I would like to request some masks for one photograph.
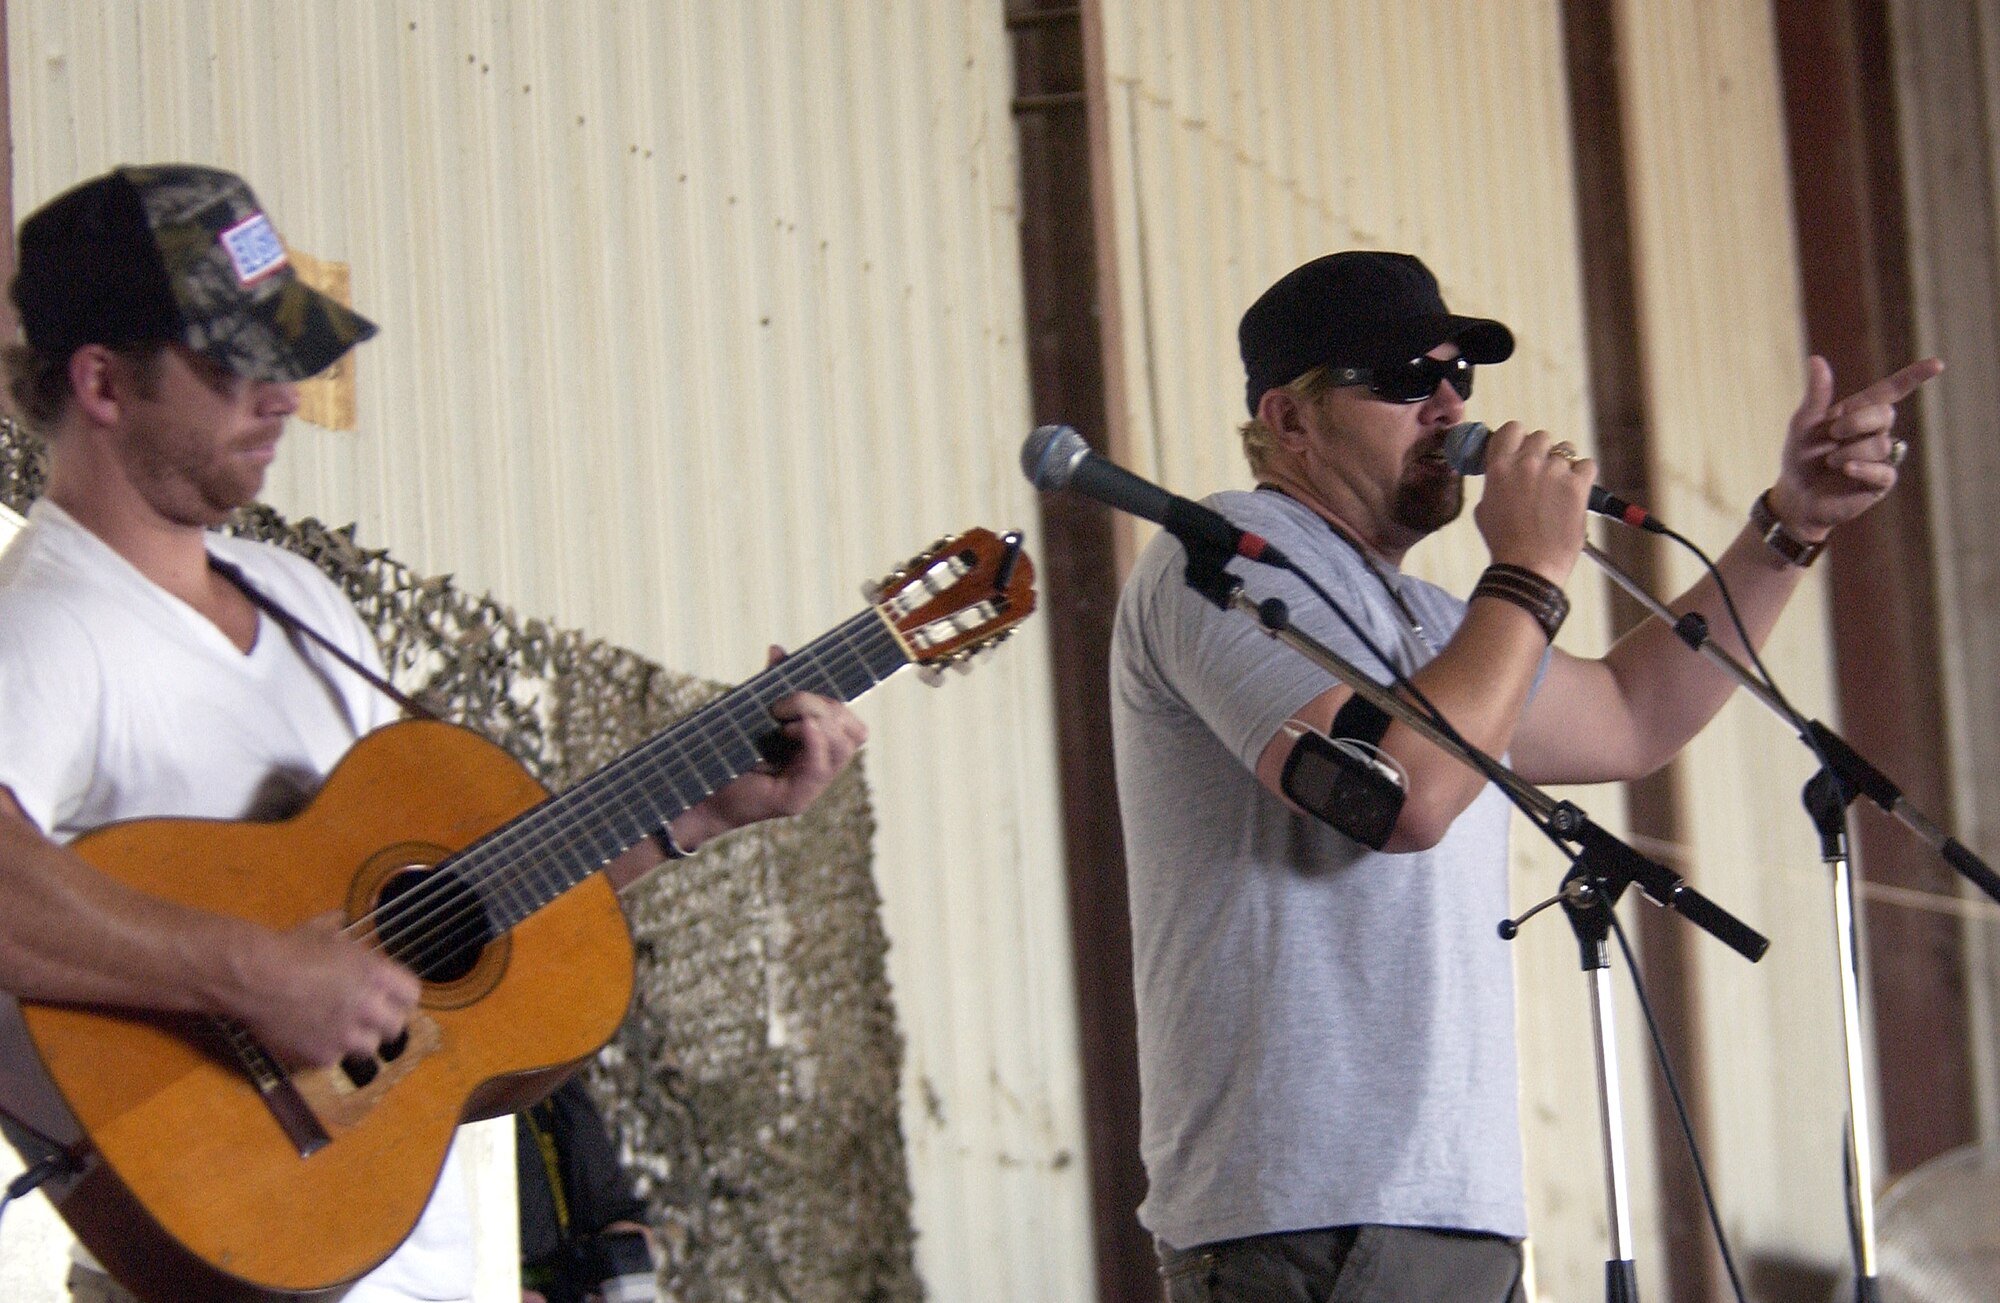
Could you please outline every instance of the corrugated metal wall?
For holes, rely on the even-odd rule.
[[[1720,547],[1739,529],[1749,503],[1773,478],[1778,440],[1803,391],[1805,358],[1774,36],[1766,5],[1659,6],[1631,0],[1616,7],[1625,84],[1643,351],[1658,510],[1691,537]],[[1704,1139],[1726,1224],[1737,1252],[1838,1265],[1846,1253],[1842,1168],[1843,1072],[1829,880],[1798,792],[1816,766],[1783,725],[1740,694],[1687,752],[1676,771],[1690,828],[1683,871],[1771,937],[1771,953],[1754,968],[1716,945],[1696,946],[1712,1129]],[[1833,718],[1823,592],[1816,578],[1796,598],[1765,654],[1782,687],[1807,718]],[[1692,581],[1693,566],[1676,557],[1676,585]],[[1874,377],[1836,377],[1840,393]]]
[[[1509,321],[1521,341],[1515,359],[1482,375],[1473,414],[1491,422],[1518,415],[1587,444],[1591,433],[1569,139],[1560,5],[1554,0],[1208,4],[1195,0],[1103,0],[1122,344],[1123,455],[1178,493],[1248,483],[1233,430],[1244,416],[1233,329],[1240,310],[1277,275],[1318,252],[1357,246],[1415,250],[1438,272],[1450,305]],[[1765,5],[1645,5],[1617,5],[1641,289],[1640,309],[1662,516],[1719,552],[1775,470],[1777,447],[1803,378],[1775,62]],[[1680,866],[1694,883],[1776,939],[1772,957],[1755,968],[1705,940],[1695,946],[1716,1126],[1704,1139],[1730,1226],[1745,1247],[1835,1262],[1841,1250],[1838,1048],[1825,879],[1795,794],[1812,767],[1755,704],[1735,704],[1678,768],[1695,831]],[[1518,941],[1524,1106],[1536,1267],[1548,1298],[1583,1298],[1601,1292],[1606,1233],[1585,994],[1567,927],[1543,918]],[[1651,1170],[1650,1063],[1630,1004],[1620,1007],[1642,1277],[1655,1293],[1664,1275]],[[1809,714],[1824,714],[1827,657],[1819,594],[1811,589],[1791,610],[1770,662]],[[1464,524],[1413,553],[1412,569],[1464,591],[1486,558],[1476,532]],[[1515,898],[1521,906],[1550,893],[1562,866],[1517,828]],[[1587,654],[1605,623],[1602,602],[1580,602],[1564,646]],[[1575,795],[1602,823],[1618,826],[1619,793],[1597,788]],[[1586,563],[1571,588],[1581,598],[1597,587]]]
[[[1990,435],[1991,414],[2000,403],[2000,372],[1985,364],[2000,341],[2000,203],[2000,5],[1978,0],[1947,14],[1905,0],[1886,6],[1896,53],[1894,85],[1905,153],[1919,350],[1950,358],[1953,368],[1943,392],[1926,397],[1922,433],[1913,441],[1924,459],[1937,558],[1948,717],[1945,739],[1953,770],[1952,827],[1961,840],[1990,864],[2000,857],[2000,815],[1991,798],[2000,783],[2000,634],[1991,623],[2000,606],[2000,562],[1992,531],[2000,447]],[[2000,1143],[2000,908],[1971,886],[1959,886],[1969,958],[1978,1135],[1988,1145]]]
[[[267,496],[283,512],[346,522],[405,561],[695,672],[734,682],[760,667],[767,641],[803,642],[859,608],[858,586],[937,536],[974,524],[1032,527],[1035,503],[1013,464],[1027,417],[1008,54],[999,6],[986,3],[661,3],[12,0],[8,8],[17,212],[116,161],[177,157],[241,169],[299,249],[352,266],[354,300],[384,331],[358,355],[358,429],[334,433],[296,424]],[[1044,631],[1028,632],[942,694],[893,683],[863,705],[893,983],[908,1047],[903,1096],[924,1276],[937,1299],[1082,1299],[1091,1278]]]

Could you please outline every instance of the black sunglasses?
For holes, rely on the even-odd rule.
[[[1461,400],[1469,400],[1473,388],[1474,364],[1461,356],[1444,359],[1420,355],[1408,361],[1379,368],[1331,368],[1327,376],[1334,386],[1366,385],[1377,397],[1393,403],[1410,404],[1424,401],[1435,393],[1440,383],[1449,383]]]

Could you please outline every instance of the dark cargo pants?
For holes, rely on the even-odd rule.
[[[1366,1224],[1228,1240],[1180,1251],[1161,1242],[1158,1247],[1168,1303],[1525,1303],[1520,1244],[1486,1234]]]

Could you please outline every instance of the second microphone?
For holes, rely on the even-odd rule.
[[[1452,426],[1445,433],[1442,455],[1448,464],[1461,475],[1474,476],[1484,473],[1486,449],[1492,431],[1483,422],[1471,421]],[[1667,532],[1666,527],[1652,517],[1645,508],[1629,502],[1594,484],[1589,493],[1588,510],[1611,517],[1631,527],[1662,534]]]

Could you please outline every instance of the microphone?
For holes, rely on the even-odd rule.
[[[1073,490],[1119,510],[1160,524],[1191,550],[1199,546],[1278,566],[1289,566],[1289,560],[1259,535],[1239,529],[1214,510],[1169,492],[1097,455],[1071,426],[1051,424],[1037,427],[1024,442],[1021,453],[1022,472],[1041,491]]]
[[[1492,432],[1484,423],[1473,421],[1454,425],[1445,432],[1443,457],[1457,473],[1469,476],[1482,474],[1484,470],[1486,446]],[[1589,493],[1588,510],[1617,519],[1631,527],[1662,534],[1667,532],[1666,527],[1652,517],[1646,508],[1631,503],[1594,484]]]

